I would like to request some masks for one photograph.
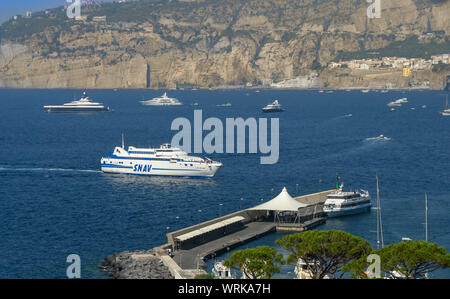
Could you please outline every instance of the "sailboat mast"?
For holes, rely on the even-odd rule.
[[[378,175],[376,175],[376,179],[377,193],[377,249],[381,248],[380,247],[380,221],[379,223],[380,217],[380,209],[379,192],[379,186]]]
[[[378,175],[376,175],[377,189],[377,249],[379,249],[381,243],[381,248],[385,247],[384,246],[383,230],[382,225],[381,209],[381,205],[379,193],[379,182]]]
[[[122,132],[122,148],[125,149],[124,140],[124,135]]]

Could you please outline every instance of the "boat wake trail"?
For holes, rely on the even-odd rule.
[[[23,171],[44,172],[66,172],[87,173],[101,173],[101,171],[99,170],[79,169],[73,169],[53,168],[20,168],[8,167],[0,166],[0,172],[10,172]]]

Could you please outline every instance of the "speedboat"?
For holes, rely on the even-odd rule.
[[[44,111],[49,113],[56,112],[67,112],[71,113],[78,112],[106,112],[113,111],[109,107],[105,107],[102,103],[95,102],[91,102],[85,90],[82,97],[78,100],[73,101],[62,105],[48,105],[44,106]]]
[[[327,215],[329,217],[335,217],[354,214],[370,211],[371,205],[370,197],[369,192],[365,190],[345,192],[343,190],[343,182],[337,191],[333,193],[327,195],[327,198],[324,204],[323,210]]]
[[[160,97],[156,97],[150,100],[141,101],[140,100],[141,104],[149,106],[179,106],[183,104],[177,99],[168,97],[166,92]]]
[[[392,106],[396,106],[401,107],[402,105],[403,104],[408,102],[407,98],[402,98],[397,100],[396,100],[389,103],[386,105],[392,107]]]
[[[262,111],[265,113],[274,112],[283,112],[286,110],[282,108],[281,104],[279,104],[278,100],[275,100],[273,103],[269,104],[263,108],[262,107]]]
[[[440,113],[444,116],[450,116],[450,110],[448,106],[448,95],[446,96],[446,100],[445,109]]]
[[[169,146],[171,144],[164,144],[157,148],[139,148],[130,146],[126,149],[122,138],[122,146],[115,147],[114,151],[101,158],[101,171],[107,173],[116,173],[149,176],[166,176],[189,177],[197,177],[212,178],[222,165],[222,163],[213,161],[208,158],[202,158],[188,155],[187,153],[178,148]]]

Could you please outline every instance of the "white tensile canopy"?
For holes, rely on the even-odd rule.
[[[290,195],[284,186],[280,194],[271,200],[267,202],[254,207],[247,209],[250,210],[257,210],[278,211],[293,211],[297,212],[299,208],[309,206],[296,200],[292,197]]]

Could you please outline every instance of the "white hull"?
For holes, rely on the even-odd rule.
[[[183,104],[181,103],[161,103],[153,102],[141,101],[141,104],[147,106],[180,106]]]
[[[128,159],[109,157],[101,159],[101,170],[106,173],[116,173],[149,176],[167,176],[190,177],[199,177],[208,178],[213,177],[220,167],[220,164],[199,162],[185,162],[181,161],[173,162],[168,161],[169,159],[165,161],[142,159]]]

